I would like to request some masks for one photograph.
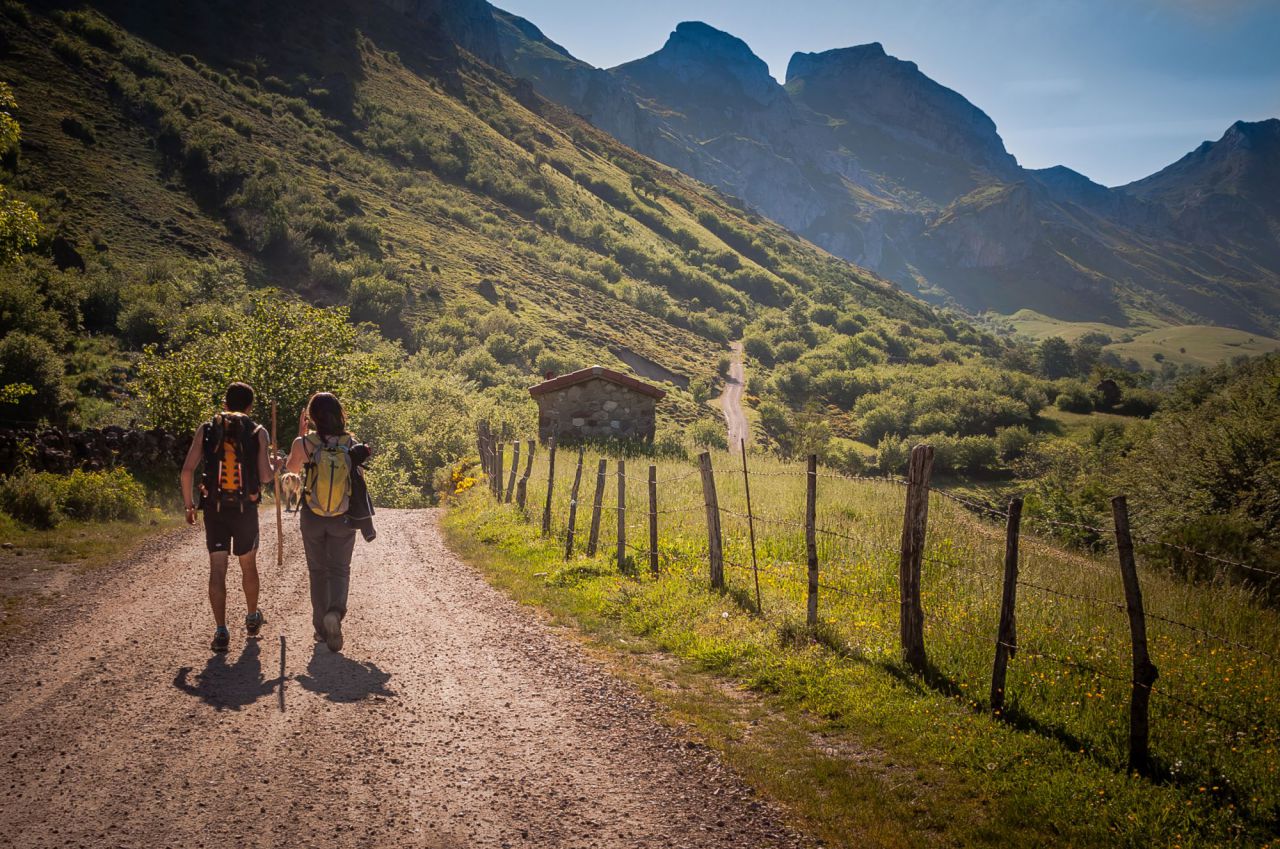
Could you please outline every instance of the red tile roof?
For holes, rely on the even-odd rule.
[[[529,388],[530,394],[535,397],[549,392],[562,390],[572,385],[596,378],[606,380],[626,387],[643,394],[659,399],[665,397],[666,391],[624,374],[597,365],[585,368],[547,380]]]

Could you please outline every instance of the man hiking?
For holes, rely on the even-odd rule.
[[[239,560],[247,610],[245,625],[248,636],[256,638],[265,620],[258,607],[259,581],[256,564],[259,531],[258,510],[261,484],[274,475],[267,430],[250,419],[255,391],[246,383],[236,382],[227,387],[223,411],[196,429],[180,475],[187,522],[195,525],[197,509],[203,510],[206,541],[210,562],[208,594],[217,628],[210,647],[214,652],[226,652],[231,638],[226,625],[226,574],[229,555],[234,554]],[[203,461],[203,469],[198,489],[193,485],[195,470]]]

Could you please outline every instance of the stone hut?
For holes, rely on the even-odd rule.
[[[598,439],[616,438],[652,441],[655,431],[655,403],[666,395],[665,391],[635,378],[597,365],[549,379],[529,389],[539,406],[539,439],[545,443],[554,435],[558,440],[567,437]]]

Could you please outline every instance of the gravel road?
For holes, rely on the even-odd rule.
[[[741,341],[731,343],[732,356],[729,373],[726,378],[724,390],[720,398],[720,404],[726,421],[728,446],[730,450],[737,450],[742,440],[750,440],[748,424],[742,406],[743,391],[745,383],[745,372],[743,362],[743,349]]]
[[[48,610],[39,630],[10,638],[0,648],[0,757],[5,765],[0,813],[0,846],[182,847],[723,847],[807,846],[706,749],[656,721],[650,704],[587,657],[576,644],[491,587],[445,548],[435,511],[384,511],[375,544],[357,543],[345,652],[336,655],[311,642],[305,568],[295,527],[287,520],[284,568],[274,566],[274,535],[264,517],[263,607],[269,622],[256,642],[234,627],[230,654],[210,657],[202,535],[191,528],[145,543],[134,558],[72,592],[62,607]],[[238,623],[245,612],[234,565],[229,616]]]

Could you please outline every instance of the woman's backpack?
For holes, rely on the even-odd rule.
[[[308,458],[304,467],[303,492],[304,501],[310,511],[317,516],[332,517],[345,515],[348,510],[352,488],[352,466],[350,454],[352,439],[349,435],[344,435],[333,441],[324,439],[315,433],[308,433],[304,438]]]

